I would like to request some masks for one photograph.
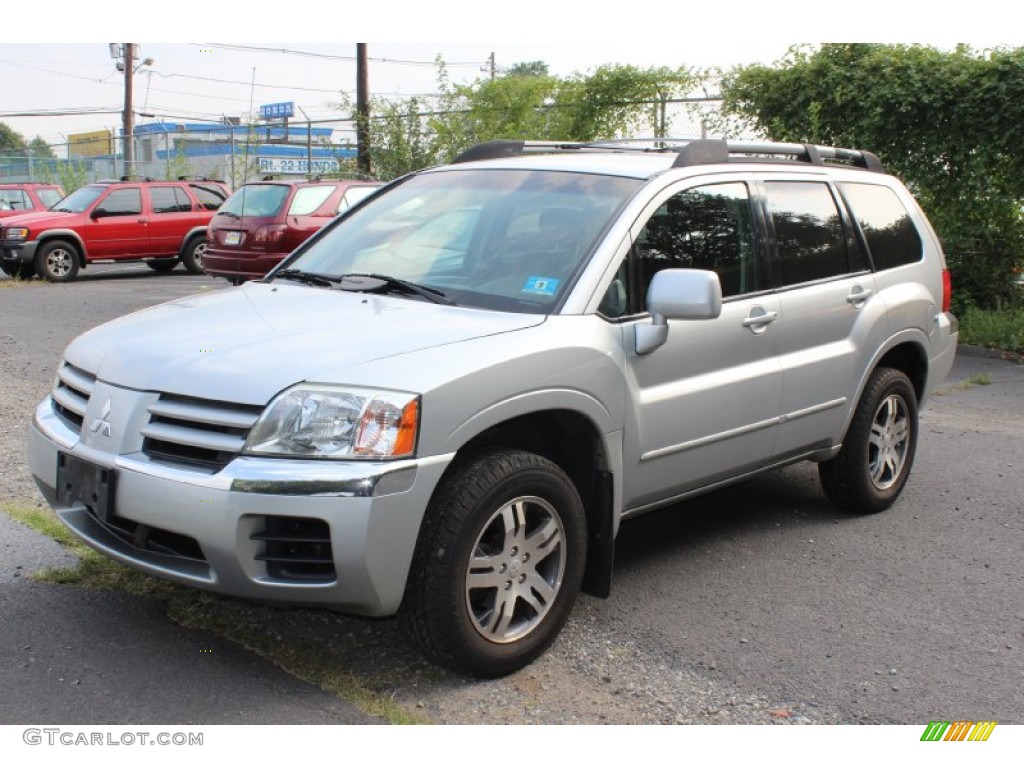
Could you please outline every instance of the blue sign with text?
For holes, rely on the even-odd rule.
[[[292,117],[294,114],[294,102],[282,102],[280,103],[266,104],[260,106],[260,116],[264,119],[276,119]]]

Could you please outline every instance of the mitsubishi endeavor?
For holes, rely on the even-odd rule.
[[[445,666],[483,676],[506,675],[536,659],[558,635],[581,589],[607,596],[620,522],[796,461],[816,461],[826,497],[855,513],[878,512],[897,502],[914,462],[920,404],[952,366],[958,331],[940,242],[910,194],[870,152],[812,145],[663,140],[645,143],[491,142],[469,150],[451,164],[402,177],[334,221],[258,282],[153,307],[90,330],[67,347],[51,395],[37,407],[30,436],[30,465],[38,486],[64,523],[94,549],[153,576],[245,599],[322,606],[366,616],[398,615],[421,650]]]

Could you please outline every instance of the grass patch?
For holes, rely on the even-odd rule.
[[[377,681],[347,668],[341,657],[344,651],[322,636],[298,640],[275,631],[274,623],[280,616],[274,609],[251,605],[150,577],[124,567],[86,546],[70,533],[50,509],[24,504],[5,504],[4,508],[12,518],[55,540],[73,552],[79,559],[77,566],[49,569],[33,575],[36,580],[95,589],[113,590],[161,600],[170,619],[187,628],[211,632],[240,645],[273,663],[293,676],[319,687],[354,705],[368,714],[395,724],[426,724],[428,720],[416,716],[392,700],[387,692],[391,686],[384,681]]]
[[[984,310],[970,307],[960,318],[960,333],[959,340],[964,343],[1021,354],[1024,354],[1024,306],[994,310]]]
[[[991,378],[988,373],[982,373],[973,375],[966,379],[952,384],[933,393],[936,397],[969,390],[977,386],[986,386],[991,384]]]
[[[32,287],[45,285],[45,282],[40,280],[28,280],[12,278],[10,279],[0,279],[0,290],[12,290],[24,287]]]

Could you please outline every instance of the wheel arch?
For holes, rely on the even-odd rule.
[[[551,461],[564,471],[578,492],[583,503],[588,528],[587,561],[582,590],[596,596],[605,597],[609,595],[614,551],[614,539],[618,526],[621,491],[615,483],[622,463],[618,432],[604,433],[590,416],[572,408],[548,408],[518,415],[489,425],[470,437],[456,450],[454,458],[439,482],[438,488],[442,487],[448,477],[466,463],[484,452],[498,448],[523,450],[539,455]]]
[[[207,236],[208,228],[207,226],[194,226],[183,236],[178,250],[179,256],[183,255],[188,245],[192,239],[198,236],[203,238],[205,240]]]
[[[42,232],[36,239],[36,252],[54,240],[64,240],[70,242],[74,247],[79,267],[83,269],[87,267],[88,255],[86,246],[84,241],[78,233],[73,230],[67,229],[53,229]]]

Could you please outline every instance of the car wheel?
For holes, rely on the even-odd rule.
[[[566,621],[580,589],[586,557],[586,518],[576,487],[556,464],[535,454],[509,450],[482,454],[454,472],[443,484],[428,508],[417,546],[401,616],[407,632],[426,655],[452,669],[489,678],[506,675],[533,661],[552,643]]]
[[[54,240],[43,245],[36,253],[34,265],[36,274],[42,279],[50,282],[59,283],[70,282],[76,277],[79,267],[77,250],[73,245],[65,241]]]
[[[190,274],[204,274],[203,259],[207,246],[205,235],[197,235],[188,240],[181,254],[180,260]]]
[[[173,259],[165,259],[153,260],[145,262],[150,269],[157,272],[168,272],[173,270],[179,262],[179,260],[175,258]]]
[[[892,505],[898,497],[910,473],[915,454],[918,435],[918,416],[916,392],[907,376],[900,371],[888,368],[879,368],[874,371],[859,402],[840,453],[831,460],[819,464],[819,476],[826,495],[835,503],[854,512],[867,513],[882,511]]]

